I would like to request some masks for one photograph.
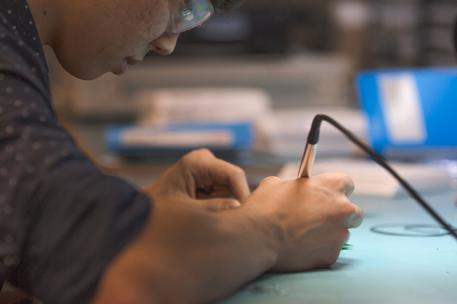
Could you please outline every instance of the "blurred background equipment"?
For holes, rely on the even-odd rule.
[[[82,117],[133,118],[136,112],[130,105],[133,95],[140,90],[152,88],[245,86],[262,88],[271,94],[274,107],[293,107],[305,105],[356,106],[353,80],[358,71],[369,68],[392,67],[445,66],[454,65],[454,53],[452,43],[452,30],[457,10],[457,2],[450,0],[319,0],[300,1],[296,0],[273,1],[269,0],[250,0],[241,9],[230,13],[214,16],[206,26],[182,34],[175,53],[167,58],[151,54],[142,65],[133,68],[123,77],[107,75],[94,82],[80,82],[73,79],[57,68],[53,68],[54,88],[57,103],[63,112]]]
[[[148,90],[139,92],[134,101],[137,107],[139,122],[143,124],[186,123],[195,123],[202,122],[206,123],[223,122],[233,122],[246,121],[254,124],[270,114],[271,108],[271,103],[270,96],[265,92],[259,89],[237,88],[202,88],[172,89]]]
[[[350,176],[354,181],[355,186],[354,194],[359,196],[389,198],[396,198],[408,196],[408,194],[395,179],[395,178],[386,171],[375,162],[362,159],[352,159],[335,158],[321,160],[317,162],[312,174],[328,173],[331,172],[341,172]],[[420,164],[400,163],[394,162],[390,165],[417,190],[422,194],[429,195],[451,190],[452,185],[451,176],[445,168],[430,164]],[[298,163],[289,163],[280,170],[279,176],[286,179],[295,179],[298,171]]]
[[[320,104],[329,106],[336,105],[348,106],[351,102],[349,98],[350,89],[347,84],[347,76],[349,68],[345,59],[337,54],[302,53],[278,57],[272,57],[265,55],[255,55],[208,57],[185,57],[179,56],[166,58],[153,56],[146,59],[143,64],[133,67],[122,77],[111,75],[104,75],[100,79],[90,82],[79,81],[67,76],[55,75],[60,84],[56,88],[56,97],[60,102],[62,112],[83,119],[136,119],[137,110],[132,102],[140,92],[165,89],[214,88],[255,88],[266,91],[272,98],[272,104],[274,108],[291,107],[300,107],[304,104],[316,105]]]
[[[168,162],[173,161],[187,150],[200,147],[211,147],[210,143],[201,141],[198,145],[182,146],[204,125],[208,128],[240,124],[249,125],[250,142],[241,148],[245,166],[260,168],[273,168],[268,174],[274,174],[285,162],[297,160],[301,155],[309,126],[314,114],[323,113],[335,117],[360,137],[379,148],[379,139],[392,134],[409,132],[413,135],[426,134],[430,130],[443,130],[437,124],[444,114],[453,112],[451,95],[445,92],[431,94],[426,103],[433,106],[417,108],[422,119],[413,125],[407,111],[398,111],[415,91],[398,90],[404,83],[417,83],[398,78],[383,81],[372,93],[381,88],[389,96],[396,121],[390,131],[379,121],[380,113],[367,111],[367,104],[374,104],[373,95],[357,94],[356,79],[361,72],[367,70],[411,69],[437,67],[453,68],[455,58],[452,43],[453,24],[457,14],[457,2],[450,0],[307,0],[249,0],[240,10],[214,16],[205,26],[182,34],[174,54],[166,57],[150,54],[143,63],[133,67],[124,76],[105,75],[96,81],[86,82],[76,80],[58,68],[56,63],[51,63],[51,74],[56,105],[62,118],[91,155],[107,167],[129,163],[124,157],[132,151],[122,136],[125,132],[147,144],[134,151],[152,152],[149,158],[153,163],[159,152],[172,150],[172,139],[179,140],[173,144],[180,147]],[[320,156],[328,158],[335,157],[359,156],[358,151],[336,132],[330,128],[323,128]],[[453,145],[446,156],[435,151],[427,155],[427,161],[436,161],[455,171],[456,150]],[[417,146],[408,152],[408,162],[412,153],[417,156]],[[431,85],[427,82],[421,83],[419,91]],[[167,150],[163,140],[165,135],[169,136]]]

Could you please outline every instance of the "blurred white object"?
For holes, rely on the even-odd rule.
[[[433,160],[427,163],[431,166],[437,167],[447,171],[451,177],[453,184],[454,189],[457,189],[457,160],[453,159],[443,159],[439,160]]]
[[[270,107],[271,101],[269,96],[265,91],[257,89],[237,88],[185,88],[183,89],[174,89],[146,90],[139,93],[135,100],[138,107],[139,122],[145,124],[179,123],[194,122],[235,122],[246,121],[255,123],[257,120],[270,115]]]
[[[369,4],[365,1],[347,0],[337,2],[335,9],[335,17],[339,25],[340,25],[346,28],[357,28],[365,27],[369,22],[372,17],[372,13]]]
[[[70,76],[59,67],[55,59],[50,66],[56,69],[51,75],[55,81],[53,88],[57,100],[66,105],[67,111],[79,117],[131,118],[137,114],[131,102],[139,92],[147,90],[159,90],[165,88],[199,88],[203,87],[212,88],[230,87],[241,88],[258,88],[267,92],[277,107],[287,107],[298,106],[304,103],[308,105],[343,106],[350,104],[350,90],[347,79],[350,68],[347,58],[340,54],[329,54],[301,53],[296,55],[289,55],[282,58],[258,55],[206,58],[171,58],[167,60],[146,60],[142,64],[132,67],[126,74],[121,77],[109,74],[104,75],[96,80],[90,82],[78,80]]]
[[[415,77],[410,73],[394,75],[380,75],[378,80],[381,99],[381,106],[384,113],[386,127],[388,135],[392,142],[401,144],[405,142],[417,144],[425,144],[427,137],[427,130],[425,126],[425,117],[418,86]]]
[[[405,195],[405,191],[392,175],[372,160],[334,159],[317,160],[312,173],[314,175],[327,172],[339,172],[347,174],[354,180],[355,186],[354,194],[359,195],[391,198],[396,196]],[[445,168],[424,164],[417,164],[393,162],[389,164],[420,193],[431,193],[452,189],[452,180],[450,174]],[[279,176],[286,179],[296,179],[298,170],[298,163],[289,163],[279,172]]]
[[[339,108],[311,108],[305,109],[301,108],[275,111],[270,117],[261,121],[256,129],[261,130],[263,138],[264,148],[276,155],[300,159],[305,147],[306,139],[314,116],[318,114],[325,114],[330,116],[342,124],[361,139],[365,139],[366,123],[365,118],[361,112],[357,110]],[[324,122],[321,128],[321,133],[319,145],[319,151],[320,155],[347,155],[352,153],[355,149],[352,143],[339,131],[332,126]]]

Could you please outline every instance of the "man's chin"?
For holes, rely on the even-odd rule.
[[[89,72],[76,74],[72,74],[76,77],[82,80],[91,81],[89,80],[94,80],[101,77],[102,76],[110,73],[115,75],[118,76],[122,75],[125,73],[126,69],[124,68],[113,68],[113,69],[109,71],[97,72]]]
[[[79,79],[88,81],[96,79],[110,72],[116,75],[120,75],[124,74],[127,68],[127,63],[123,62],[114,66],[110,69],[97,68],[93,66],[86,68],[81,64],[73,64],[75,65],[65,64],[67,65],[61,63],[65,70],[73,76]]]
[[[119,76],[124,74],[125,73],[125,69],[115,69],[111,71],[112,73],[113,74]]]
[[[86,68],[81,64],[64,62],[60,61],[61,65],[68,73],[77,78],[83,80],[93,80],[99,77],[104,73],[100,71],[98,71],[92,67],[89,69],[90,68]]]
[[[65,52],[58,48],[54,50],[55,55],[60,64],[68,73],[77,78],[83,80],[93,80],[111,71],[111,68],[107,68],[106,63],[99,60],[84,60],[84,58],[77,58],[75,54],[69,51]]]
[[[79,71],[71,73],[74,76],[79,79],[87,81],[95,80],[95,79],[99,78],[104,75],[110,73],[117,75],[122,75],[125,71],[125,69],[121,69],[115,68],[110,71],[106,70],[107,71]]]
[[[98,78],[104,74],[104,72],[101,72],[92,70],[72,69],[67,69],[65,70],[73,76],[81,80],[85,80],[87,81],[94,80]]]

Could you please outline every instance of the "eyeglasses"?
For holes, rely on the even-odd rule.
[[[170,12],[170,19],[167,31],[168,34],[179,34],[186,31],[190,30],[196,27],[200,26],[208,20],[214,13],[214,8],[210,0],[169,0]]]

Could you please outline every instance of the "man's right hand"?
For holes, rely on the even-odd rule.
[[[323,174],[311,178],[291,181],[284,181],[275,177],[266,178],[249,199],[247,204],[256,207],[254,211],[265,215],[272,220],[272,226],[277,228],[277,233],[279,240],[277,262],[271,270],[278,271],[300,271],[318,267],[326,267],[332,265],[337,259],[343,244],[347,241],[349,234],[348,229],[357,227],[361,224],[363,216],[362,210],[348,199],[354,188],[352,180],[348,176],[341,174]]]

